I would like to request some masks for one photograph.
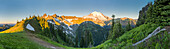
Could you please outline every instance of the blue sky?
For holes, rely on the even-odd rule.
[[[16,23],[17,20],[20,20],[27,17],[34,15],[44,15],[42,14],[46,13],[50,15],[55,14],[59,15],[76,16],[80,17],[85,16],[89,14],[94,11],[97,11],[102,13],[106,16],[112,17],[110,16],[113,14],[117,17],[115,18],[127,17],[137,19],[138,17],[139,12],[142,8],[143,7],[149,2],[153,2],[155,0],[0,0],[0,23]]]

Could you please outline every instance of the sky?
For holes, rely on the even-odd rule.
[[[105,16],[109,16],[110,17],[114,14],[116,18],[120,18],[127,17],[131,18],[136,19],[138,18],[139,12],[147,3],[155,1],[153,0],[0,0],[0,24],[7,23],[15,23],[18,21],[16,20],[21,21],[22,19],[26,19],[24,18],[35,15],[39,15],[42,16],[45,12],[47,15],[51,15],[56,14],[60,16],[62,15],[69,16],[75,16],[80,17],[88,15],[93,12],[95,11],[103,13]]]

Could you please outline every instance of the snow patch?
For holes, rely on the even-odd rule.
[[[87,18],[96,19],[94,20],[98,19],[92,16],[86,16],[82,18]]]
[[[101,12],[97,12],[95,11],[93,12],[89,15],[88,16],[84,16],[84,18],[91,18],[96,20],[97,19],[106,21],[104,20],[108,20],[107,19]]]
[[[29,24],[27,24],[26,28],[30,30],[35,31],[33,27]]]
[[[95,12],[90,13],[94,15],[92,16],[103,16],[101,12],[93,11]]]
[[[74,30],[72,28],[68,26],[69,30]]]
[[[55,21],[56,21],[60,23],[61,21],[59,19],[55,18],[54,17]]]
[[[55,23],[51,21],[46,21],[53,24],[55,24]]]
[[[66,19],[70,22],[73,20],[71,19]]]

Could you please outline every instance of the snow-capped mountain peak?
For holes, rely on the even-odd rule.
[[[96,19],[106,21],[107,20],[109,20],[112,19],[108,17],[103,15],[101,12],[100,12],[95,11],[91,13],[87,16],[82,17],[85,18],[90,18],[96,20]]]
[[[104,18],[104,15],[100,12],[95,11],[91,13],[93,16],[103,16]]]

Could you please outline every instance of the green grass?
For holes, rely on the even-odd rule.
[[[0,49],[48,49],[44,47],[39,45],[39,44],[36,43],[30,40],[26,37],[25,33],[21,32],[16,32],[18,33],[1,33],[0,36]]]
[[[68,49],[95,49],[106,48],[104,47],[109,46],[107,45],[112,43],[112,40],[108,40],[101,44],[95,47],[89,48],[81,48],[69,47],[56,42],[52,40],[47,37],[37,34],[36,33],[36,37],[37,37],[43,40],[56,46],[61,47]]]
[[[170,41],[169,43],[170,39],[170,34],[167,33],[169,32],[164,31],[159,33],[156,35],[157,36],[151,37],[151,38],[146,41],[148,42],[144,42],[134,47],[134,48],[141,49],[147,48],[148,49],[166,49],[170,48]]]
[[[37,34],[36,33],[36,37],[37,37],[43,40],[56,46],[61,47],[68,49],[74,49],[76,48],[65,46],[52,40],[47,37]]]
[[[152,44],[148,44],[148,46],[145,46],[145,44],[141,43],[143,44],[139,44],[139,46],[135,46],[135,47],[131,45],[145,38],[146,37],[155,30],[158,26],[157,24],[144,24],[142,25],[131,30],[125,33],[121,36],[112,41],[113,40],[108,40],[101,44],[95,47],[89,48],[92,49],[110,49],[108,48],[117,49],[131,49],[142,48],[144,45],[146,49],[147,48],[154,47],[157,45],[155,44],[156,38],[157,40],[158,41],[160,42],[158,42],[157,47],[160,47],[158,46],[162,44],[158,44],[161,43],[161,42],[164,43],[164,47],[163,45],[162,48],[168,48],[166,47],[170,45],[169,43],[168,45],[169,41],[168,43],[169,37],[167,34],[168,33],[161,33],[166,35],[163,35],[163,38],[160,34],[150,38],[151,41],[147,43],[151,43],[152,41],[153,45]],[[164,39],[158,39],[157,38],[158,38],[161,37]],[[162,25],[161,28],[163,28]],[[165,41],[163,42],[161,41]],[[158,36],[160,36],[158,37],[157,36]]]
[[[117,45],[112,46],[112,48],[121,48],[122,49],[126,48],[130,48],[133,46],[131,45],[145,38],[146,37],[155,30],[158,26],[157,24],[144,24],[140,26],[129,31],[125,33],[121,36],[117,38],[116,39],[116,43],[113,43]]]
[[[138,41],[142,40],[144,38],[159,26],[155,24],[145,24],[143,25],[142,25],[136,28],[132,29],[132,30],[125,33],[121,36],[113,41],[112,40],[108,40],[101,44],[95,47],[89,48],[78,48],[70,47],[63,45],[51,40],[48,38],[41,35],[36,35],[40,38],[43,39],[48,42],[59,47],[62,47],[68,49],[107,49],[112,47],[113,48],[117,48],[130,47],[131,44],[132,46],[132,44],[137,42]]]
[[[145,42],[145,44],[141,43],[143,45],[138,44],[141,46],[135,46],[135,47],[131,45],[145,38],[146,37],[156,29],[159,25],[155,24],[144,24],[131,30],[125,33],[121,36],[115,39],[112,44],[111,44],[109,45],[108,43],[106,47],[110,48],[108,47],[109,46],[111,45],[111,46],[113,49],[144,49],[144,46],[149,49],[150,47],[152,49],[154,47],[155,49],[156,44],[154,43],[158,42],[158,44],[157,43],[157,47],[160,47],[158,45],[160,45],[159,43],[161,43],[163,46],[160,48],[166,48],[170,45],[168,41],[169,38],[167,37],[169,37],[167,33],[165,33],[160,32],[162,35],[158,34],[160,35],[156,35],[148,39],[150,40],[147,41],[152,40],[149,42]],[[161,28],[163,28],[162,25]],[[161,36],[162,38],[163,39],[160,38]],[[164,33],[165,35],[163,35]],[[161,41],[159,42],[157,41]],[[163,41],[165,42],[162,42]],[[162,44],[163,43],[165,44]]]

